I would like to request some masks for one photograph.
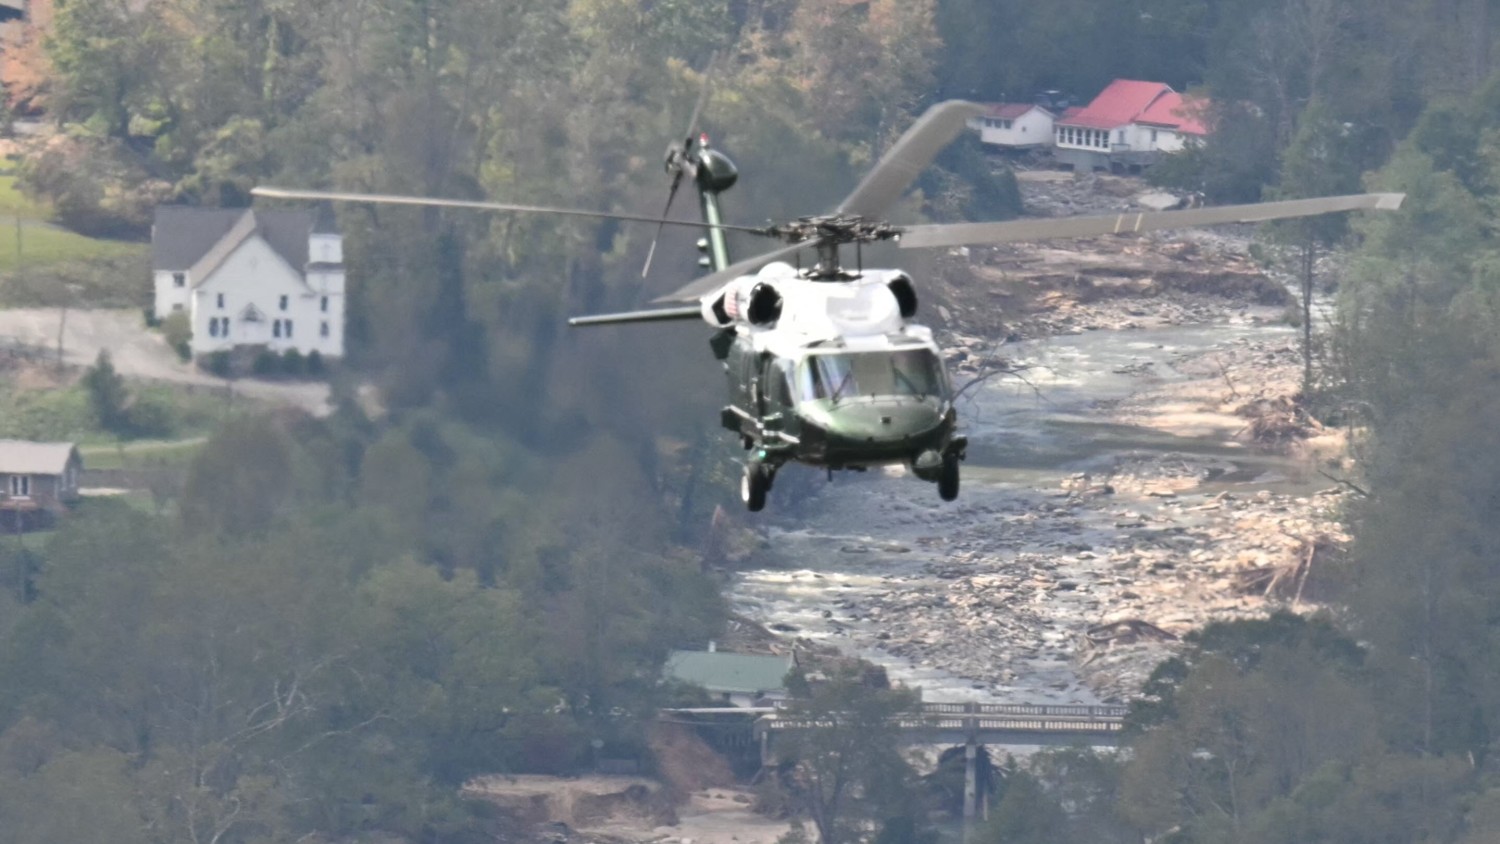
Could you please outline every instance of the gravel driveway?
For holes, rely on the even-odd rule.
[[[67,309],[63,332],[64,361],[81,367],[92,365],[101,350],[108,350],[117,371],[128,377],[223,387],[231,384],[236,393],[254,398],[303,408],[316,415],[325,415],[331,411],[328,385],[316,382],[285,383],[244,378],[231,381],[209,375],[184,362],[169,348],[160,334],[144,327],[140,311],[133,309]],[[60,325],[64,326],[64,313],[56,308],[0,309],[0,345],[20,344],[56,350]]]

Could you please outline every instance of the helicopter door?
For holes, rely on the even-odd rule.
[[[764,412],[769,415],[780,415],[789,412],[793,406],[791,382],[793,368],[790,361],[767,355],[763,362],[761,382],[764,395]]]

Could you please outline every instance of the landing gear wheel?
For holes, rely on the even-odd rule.
[[[957,455],[946,455],[943,459],[937,484],[940,497],[945,501],[953,501],[958,497],[960,486],[959,460]]]
[[[764,465],[756,461],[750,461],[746,463],[741,486],[741,498],[750,512],[758,512],[763,509],[766,499],[766,494],[770,487],[770,473]]]

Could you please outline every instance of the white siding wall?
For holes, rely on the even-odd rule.
[[[1010,128],[1003,128],[1003,122],[1000,118],[984,117],[977,119],[982,142],[1002,146],[1043,146],[1052,144],[1052,115],[1041,109],[1035,108],[1018,117],[1010,120]]]
[[[198,355],[229,349],[237,345],[262,344],[277,354],[293,347],[306,354],[316,349],[323,356],[341,357],[343,352],[343,314],[342,273],[338,271],[337,293],[329,292],[329,312],[322,311],[322,295],[303,282],[299,271],[289,266],[260,236],[253,236],[240,246],[194,292],[192,299],[193,354]],[[210,319],[229,319],[229,332],[215,337],[210,328]],[[246,308],[253,304],[262,317],[258,322],[245,319]],[[321,336],[320,326],[325,320],[330,324],[329,337]],[[290,336],[285,328],[290,321]]]
[[[192,287],[185,271],[180,273],[185,279],[182,287],[175,286],[174,277],[177,273],[166,271],[156,271],[154,278],[154,312],[158,319],[164,318],[176,310],[187,310],[191,297]]]

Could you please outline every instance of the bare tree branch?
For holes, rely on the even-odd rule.
[[[1361,487],[1346,479],[1337,477],[1318,468],[1318,474],[1347,488],[1365,498],[1374,498],[1374,495]]]

